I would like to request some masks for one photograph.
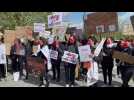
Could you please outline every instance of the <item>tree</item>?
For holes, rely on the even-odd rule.
[[[47,17],[50,13],[51,15],[51,12],[0,12],[0,25],[2,28],[3,29],[14,29],[16,25],[17,26],[20,26],[33,25],[33,23],[37,22],[41,22],[46,24],[47,27]]]

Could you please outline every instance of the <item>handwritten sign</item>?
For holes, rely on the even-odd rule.
[[[90,46],[88,45],[84,45],[86,46],[82,46],[78,47],[79,52],[80,56],[80,60],[81,62],[85,62],[90,61],[90,57],[89,56],[91,53]]]
[[[74,64],[78,63],[77,62],[78,54],[66,51],[64,51],[64,54],[62,58],[62,61]]]
[[[34,32],[44,32],[45,30],[45,24],[43,23],[34,23]]]
[[[50,58],[57,60],[58,56],[58,52],[54,50],[50,50]]]
[[[48,18],[48,27],[51,28],[56,25],[60,24],[62,21],[62,13],[56,13],[58,14],[49,15]]]
[[[132,64],[134,64],[134,56],[129,55],[126,53],[121,52],[117,51],[113,51],[113,58],[115,58],[127,63]]]
[[[27,64],[26,69],[29,74],[36,75],[40,75],[44,73],[45,68],[45,64],[43,59],[35,57],[27,57]]]

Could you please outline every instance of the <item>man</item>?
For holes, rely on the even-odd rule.
[[[121,72],[122,76],[122,80],[123,82],[122,87],[129,87],[128,83],[131,78],[133,77],[134,73],[134,65],[133,64],[125,63],[127,62],[122,62]],[[123,52],[127,53],[132,56],[134,56],[134,47],[133,42],[129,43],[128,41],[124,41],[123,45],[122,43],[123,48]]]

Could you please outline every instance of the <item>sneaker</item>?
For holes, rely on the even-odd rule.
[[[66,84],[66,87],[69,87],[69,84]]]
[[[69,86],[72,87],[74,87],[74,85]]]

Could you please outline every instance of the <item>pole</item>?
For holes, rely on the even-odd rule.
[[[86,16],[86,12],[84,12],[83,15],[83,22],[84,28],[83,26],[84,30],[84,34],[87,34],[86,25],[86,18],[85,18]]]

